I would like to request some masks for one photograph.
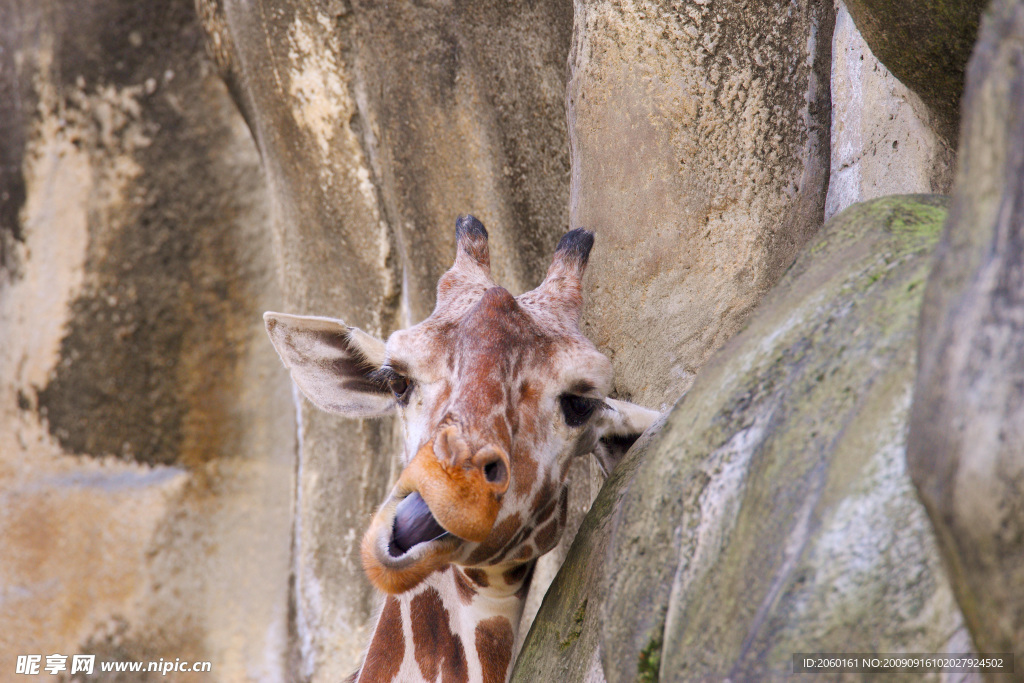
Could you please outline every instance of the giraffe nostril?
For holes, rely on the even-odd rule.
[[[507,478],[507,470],[503,461],[499,459],[488,463],[484,467],[484,476],[489,483],[499,485],[503,484]]]

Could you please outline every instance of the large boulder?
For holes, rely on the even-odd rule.
[[[260,312],[279,297],[263,175],[257,150],[222,81],[208,67],[193,7],[176,0],[92,0],[81,2],[44,1],[0,3],[0,198],[0,500],[0,612],[0,660],[8,677],[18,654],[95,653],[103,660],[210,660],[222,680],[284,677],[294,452],[294,412],[274,354],[262,337]]]
[[[899,0],[845,0],[853,19],[875,56],[904,84],[919,95],[935,116],[937,130],[950,144],[956,145],[960,108],[960,98],[964,85],[964,72],[977,34],[979,19],[989,0]]]
[[[914,397],[908,452],[910,472],[931,517],[959,601],[979,652],[1015,652],[1018,672],[1024,657],[1024,438],[1024,144],[1024,2],[998,0],[987,15],[968,74],[958,176],[950,214],[927,288],[920,335],[920,365]]]
[[[596,231],[597,243],[586,277],[588,300],[583,329],[614,361],[618,394],[651,406],[667,408],[690,386],[700,366],[734,333],[820,225],[829,167],[829,74],[833,12],[831,4],[806,0],[782,3],[767,0],[683,3],[664,1],[624,3],[607,0],[577,0],[567,91],[567,111],[572,164],[570,223]]]
[[[632,450],[601,491],[544,602],[513,673],[512,681],[563,680],[607,681],[789,680],[795,652],[967,652],[971,644],[943,570],[930,526],[905,469],[905,436],[913,381],[917,318],[933,247],[946,214],[944,198],[901,195],[855,205],[829,222],[738,335],[704,367],[693,387],[668,416],[661,432]]]

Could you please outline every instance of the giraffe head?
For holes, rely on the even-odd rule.
[[[577,228],[561,239],[543,284],[516,298],[491,280],[486,229],[470,215],[456,221],[456,261],[438,283],[436,308],[427,319],[408,329],[397,331],[385,342],[335,319],[267,313],[265,319],[270,337],[300,390],[320,409],[353,417],[380,417],[398,412],[404,433],[403,470],[394,488],[379,508],[363,540],[362,557],[369,578],[379,589],[391,593],[406,592],[444,564],[515,569],[555,547],[567,519],[567,475],[572,459],[594,452],[607,471],[658,414],[606,396],[612,387],[612,365],[579,330],[582,295],[581,280],[593,242],[593,234]]]

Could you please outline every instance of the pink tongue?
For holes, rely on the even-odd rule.
[[[401,501],[397,506],[391,541],[389,545],[389,553],[394,557],[401,556],[416,544],[433,540],[447,533],[438,523],[431,513],[427,505],[418,492],[414,492]]]

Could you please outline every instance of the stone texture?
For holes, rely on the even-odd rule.
[[[852,207],[826,225],[738,335],[705,366],[693,387],[668,416],[661,432],[630,452],[599,495],[541,609],[511,678],[515,681],[558,680],[610,681],[791,680],[794,652],[969,652],[971,644],[944,574],[928,521],[905,471],[905,437],[913,379],[917,316],[934,245],[946,213],[946,199],[928,195],[883,198]],[[892,680],[941,680],[916,675]]]
[[[295,425],[287,387],[261,329],[259,314],[277,296],[265,188],[257,151],[226,90],[204,58],[198,22],[188,2],[6,2],[0,9],[2,120],[0,156],[4,160],[0,244],[0,534],[6,540],[0,563],[0,660],[9,663],[23,653],[95,653],[108,659],[209,659],[223,681],[283,677]]]
[[[927,287],[920,337],[920,367],[915,391],[908,452],[910,472],[932,520],[958,600],[980,652],[1015,652],[1018,671],[1024,658],[1024,506],[1024,235],[1024,48],[1024,2],[999,0],[989,9],[968,72],[958,174],[950,214]]]
[[[927,193],[948,194],[952,185],[954,153],[952,149],[934,129],[934,117],[916,94],[910,91],[875,58],[854,24],[844,4],[837,1],[835,29],[833,33],[831,88],[832,113],[831,130],[831,169],[825,207],[825,220],[852,204],[891,194]]]
[[[989,0],[845,0],[851,15],[874,55],[904,84],[919,96],[935,115],[935,129],[952,145],[956,146],[961,94],[964,84],[964,70],[977,34],[979,19]]]
[[[381,337],[425,318],[433,307],[436,282],[454,257],[454,218],[472,212],[488,226],[494,278],[515,293],[539,284],[559,237],[568,229],[568,156],[564,112],[564,75],[572,22],[570,5],[555,2],[397,3],[276,1],[269,6],[232,0],[198,2],[211,52],[248,120],[263,157],[273,200],[273,226],[284,286],[283,309],[294,313],[336,316]],[[304,401],[300,408],[300,464],[296,508],[293,677],[334,682],[347,676],[360,662],[378,600],[362,572],[357,545],[370,514],[385,496],[398,448],[391,421],[351,421],[322,414]]]
[[[690,386],[698,369],[738,328],[820,224],[828,172],[829,72],[833,15],[832,4],[802,0],[790,3],[726,1],[700,2],[581,0],[574,3],[575,25],[569,64],[567,110],[572,161],[571,223],[597,231],[597,245],[585,279],[590,302],[583,318],[584,331],[614,362],[618,395],[654,407],[668,407]]]
[[[0,561],[0,661],[22,652],[90,652],[123,659],[182,657],[213,660],[217,680],[341,680],[357,665],[377,601],[362,574],[355,543],[392,477],[396,442],[391,422],[351,422],[318,413],[294,394],[260,326],[263,309],[334,315],[382,336],[429,313],[437,277],[451,263],[455,214],[472,211],[489,226],[495,277],[517,293],[538,283],[560,234],[580,224],[599,233],[587,281],[586,330],[614,360],[619,396],[665,408],[690,387],[699,368],[745,321],[820,224],[827,173],[832,11],[828,3],[759,1],[455,3],[197,0],[12,2],[0,6],[0,434],[0,534],[13,541]],[[635,456],[604,492],[553,595],[529,649],[523,673],[542,659],[545,632],[571,672],[622,680],[682,669],[677,659],[701,643],[703,671],[772,672],[790,643],[862,637],[869,647],[969,648],[938,574],[920,512],[909,502],[899,457],[910,357],[904,345],[922,249],[899,225],[917,224],[930,199],[916,206],[870,205],[897,228],[859,241],[861,251],[820,246],[795,270],[824,288],[837,261],[860,262],[862,288],[846,299],[817,298],[826,317],[779,323],[779,307],[751,328],[777,331],[751,359],[749,387],[714,362],[683,405],[713,405],[712,380],[729,407],[692,445],[682,437],[698,418],[676,411],[665,435],[644,450],[663,471]],[[640,477],[675,506],[684,487],[697,562],[639,498]],[[908,157],[884,154],[885,167],[860,160],[860,193],[910,189],[892,177]],[[803,492],[816,501],[806,528],[761,523],[762,501],[799,506]],[[579,519],[599,485],[588,462],[573,473],[573,507]],[[836,440],[819,453],[795,441],[798,410]],[[867,146],[921,135],[844,118]],[[693,602],[702,590],[730,609],[735,629],[699,631],[715,604]],[[564,546],[543,560],[524,619],[529,621]],[[890,78],[861,80],[868,101],[901,102]],[[752,541],[758,534],[797,543],[798,553],[774,555]],[[822,340],[822,389],[813,389],[809,344]],[[887,340],[837,356],[836,338]],[[661,608],[637,592],[653,571]],[[646,553],[646,561],[605,568],[605,546],[616,560]],[[668,540],[652,549],[640,544],[646,525]],[[824,592],[847,580],[860,603]],[[863,513],[876,537],[849,521]],[[914,165],[913,187],[923,189],[923,165]],[[641,512],[613,514],[618,499]],[[845,366],[873,367],[867,381]],[[792,469],[778,455],[793,443]],[[601,602],[611,580],[620,598]]]

